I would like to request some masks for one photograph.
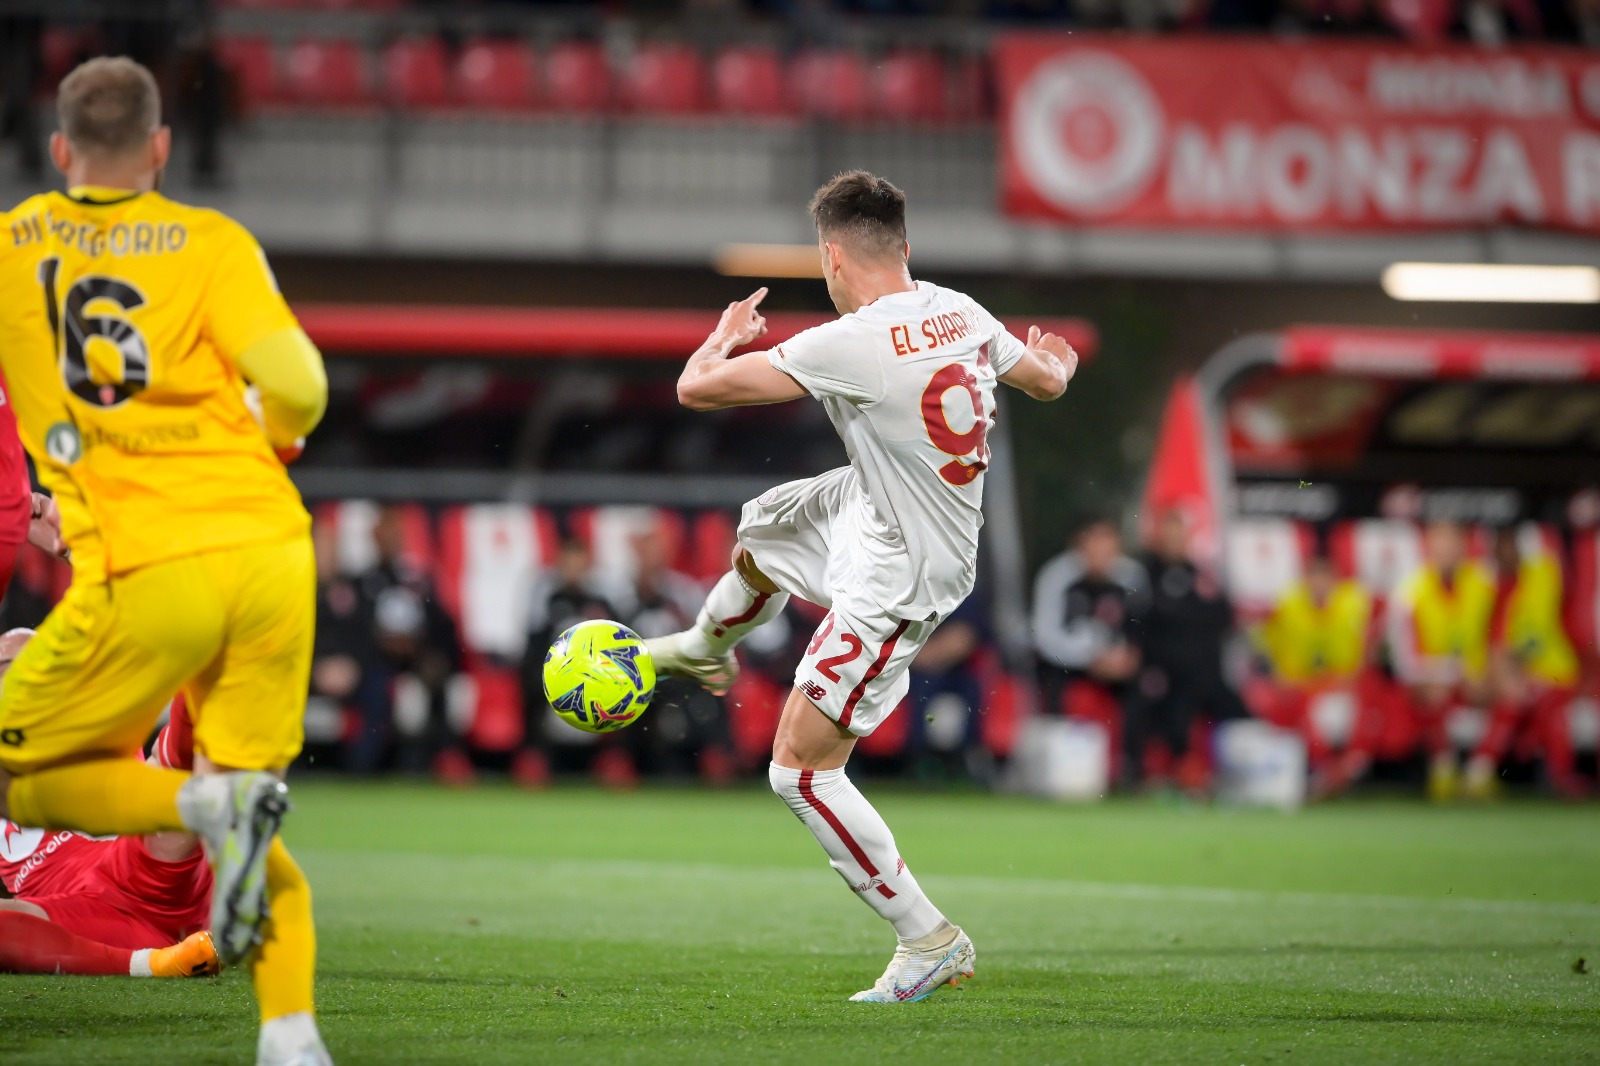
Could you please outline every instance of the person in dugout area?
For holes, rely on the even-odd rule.
[[[1464,710],[1485,708],[1490,703],[1489,666],[1489,630],[1497,596],[1495,578],[1486,566],[1467,557],[1466,532],[1458,522],[1435,519],[1424,530],[1422,565],[1401,580],[1389,599],[1387,626],[1391,666],[1404,695],[1403,709],[1411,718],[1413,732],[1429,758],[1428,795],[1437,802],[1454,798],[1460,786],[1459,758],[1450,729]]]
[[[1562,570],[1554,554],[1542,549],[1524,552],[1515,527],[1497,530],[1492,548],[1496,583],[1488,637],[1488,674],[1492,700],[1487,727],[1468,762],[1462,783],[1463,793],[1471,798],[1491,798],[1498,790],[1500,768],[1508,756],[1542,754],[1548,783],[1555,792],[1572,799],[1585,794],[1577,773],[1566,713],[1579,677],[1579,662],[1563,621]]]
[[[1149,580],[1150,600],[1143,627],[1142,662],[1136,684],[1136,696],[1127,706],[1125,749],[1130,770],[1144,770],[1146,788],[1163,789],[1169,780],[1185,793],[1198,796],[1209,792],[1211,768],[1205,750],[1193,742],[1198,727],[1251,715],[1224,671],[1224,646],[1234,630],[1234,609],[1215,576],[1193,562],[1191,522],[1183,509],[1172,506],[1158,517],[1151,546],[1142,561]]]
[[[1374,613],[1372,598],[1359,582],[1341,575],[1331,558],[1321,551],[1308,561],[1303,578],[1289,587],[1251,634],[1253,647],[1268,671],[1268,680],[1258,704],[1264,718],[1303,737],[1313,775],[1310,794],[1318,799],[1334,795],[1362,778],[1370,767],[1381,736],[1386,701],[1381,678],[1370,667]]]

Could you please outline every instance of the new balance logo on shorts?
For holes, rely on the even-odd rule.
[[[814,702],[821,701],[826,695],[826,691],[821,685],[814,681],[809,681],[800,686],[801,692]]]

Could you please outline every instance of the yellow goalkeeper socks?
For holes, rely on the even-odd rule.
[[[190,775],[181,771],[158,769],[126,756],[120,756],[43,770],[14,778],[7,793],[11,820],[20,825],[52,829],[71,829],[94,835],[139,835],[184,828],[176,803],[177,792]]]
[[[264,939],[252,965],[252,978],[263,1023],[291,1015],[312,1013],[316,946],[310,886],[280,838],[274,838],[268,855],[266,872],[270,918],[264,930]]]

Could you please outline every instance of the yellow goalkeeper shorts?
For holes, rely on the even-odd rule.
[[[151,565],[95,583],[74,583],[9,669],[0,688],[0,766],[16,774],[95,756],[124,754],[143,745],[164,706],[180,689],[187,695],[195,726],[196,751],[224,768],[265,769],[288,764],[300,751],[315,624],[315,567],[309,536],[207,552]]]

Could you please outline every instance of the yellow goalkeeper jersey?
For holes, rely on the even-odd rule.
[[[56,496],[78,579],[98,580],[170,558],[306,533],[310,517],[246,403],[238,358],[257,342],[296,325],[256,241],[241,225],[218,213],[176,203],[158,194],[79,188],[35,196],[0,218],[0,356],[22,435],[43,484]]]

